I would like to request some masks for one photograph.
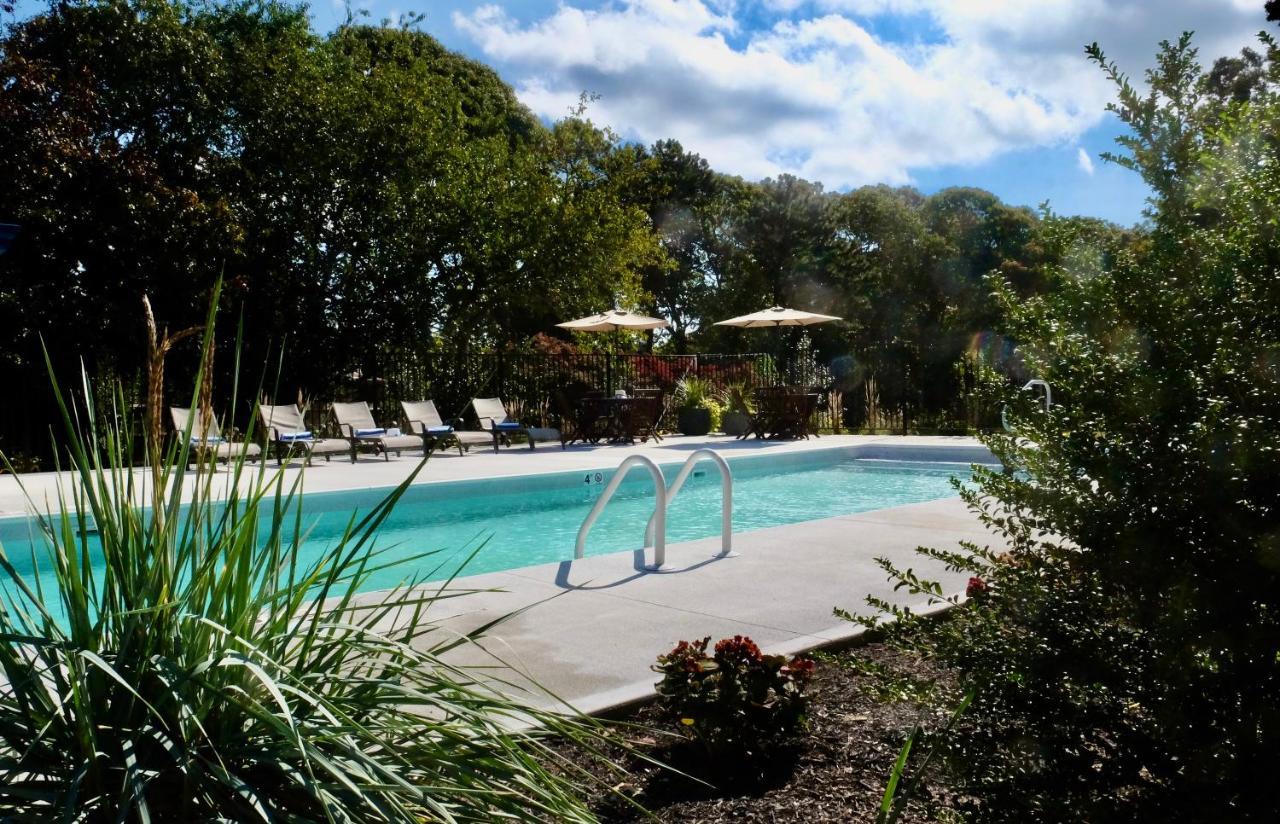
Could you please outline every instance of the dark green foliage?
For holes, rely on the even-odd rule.
[[[674,323],[669,344],[676,351],[764,351],[780,357],[798,348],[802,335],[797,329],[767,333],[711,326],[712,321],[778,304],[809,308],[847,319],[843,324],[806,330],[822,363],[840,363],[838,388],[851,394],[859,407],[864,396],[905,416],[904,425],[966,425],[956,418],[958,396],[965,390],[965,379],[955,366],[962,357],[1002,365],[998,352],[984,352],[974,341],[989,342],[1000,311],[983,279],[992,270],[1027,296],[1052,287],[1051,270],[1074,246],[1046,243],[1043,222],[1029,210],[1007,206],[990,193],[976,189],[949,189],[927,197],[911,189],[866,187],[846,193],[827,193],[815,184],[789,176],[753,183],[713,173],[702,159],[665,140],[648,151],[635,147],[614,157],[625,180],[621,196],[647,211],[667,256],[642,271],[643,284],[652,300],[651,311],[666,315]],[[1118,248],[1127,240],[1112,226],[1092,220],[1097,239]]]
[[[162,0],[52,2],[47,12],[9,25],[0,41],[0,177],[6,180],[6,217],[24,225],[23,240],[0,263],[0,350],[7,360],[38,364],[36,334],[58,328],[54,354],[60,363],[87,356],[91,374],[133,373],[139,350],[138,297],[148,292],[159,314],[183,326],[195,321],[210,285],[225,264],[227,305],[243,309],[248,330],[244,358],[261,363],[272,343],[290,340],[281,387],[331,395],[345,374],[358,370],[376,379],[385,349],[433,348],[442,340],[464,349],[518,340],[636,292],[634,271],[660,254],[641,212],[621,204],[600,164],[617,142],[578,118],[542,127],[492,70],[448,51],[423,32],[349,24],[324,37],[311,32],[304,7],[275,2],[181,3]]]
[[[4,219],[24,225],[19,241],[0,260],[0,366],[6,383],[28,383],[39,362],[38,334],[47,334],[60,369],[86,361],[91,376],[132,378],[139,366],[138,300],[143,293],[178,327],[194,324],[213,281],[225,267],[224,307],[244,314],[246,362],[280,362],[280,395],[332,398],[406,370],[425,352],[491,350],[517,346],[561,321],[623,303],[669,317],[671,332],[624,339],[679,351],[763,351],[779,357],[801,349],[801,331],[770,333],[713,327],[713,321],[780,303],[841,315],[847,323],[810,330],[813,352],[835,370],[855,427],[872,424],[862,407],[884,408],[905,428],[964,426],[976,420],[959,402],[1000,311],[981,278],[994,269],[1025,295],[1049,288],[1054,252],[1039,239],[1040,220],[978,189],[954,189],[926,197],[913,190],[873,187],[837,194],[790,175],[754,183],[719,174],[673,140],[633,146],[586,120],[586,106],[554,125],[540,124],[491,69],[447,50],[421,30],[347,23],[325,36],[312,32],[304,6],[268,0],[223,3],[168,0],[52,0],[45,12],[8,24],[0,36],[0,178],[7,183]],[[43,432],[51,415],[36,408],[27,427],[5,426],[6,447],[40,453],[47,445],[20,431]],[[194,351],[176,351],[170,374],[183,383],[195,368]],[[231,343],[223,340],[214,366],[223,387]],[[581,336],[584,349],[608,344],[599,336]],[[249,409],[231,411],[244,424]]]
[[[1280,322],[1280,272],[1275,217],[1280,211],[1280,98],[1270,89],[1279,75],[1273,44],[1265,38],[1267,83],[1248,100],[1207,94],[1215,79],[1200,72],[1188,37],[1163,47],[1146,96],[1136,93],[1096,48],[1090,54],[1121,86],[1117,114],[1130,126],[1125,161],[1153,186],[1151,234],[1119,253],[1072,254],[1055,274],[1055,290],[1028,299],[994,277],[989,280],[1030,373],[1052,384],[1056,404],[1047,414],[1027,396],[989,385],[991,399],[1007,403],[1012,431],[983,439],[1013,474],[979,468],[965,499],[995,533],[993,547],[921,551],[980,578],[967,605],[945,621],[906,620],[893,631],[898,641],[953,665],[974,702],[957,732],[939,741],[975,819],[1013,821],[1275,821],[1280,805],[1272,783],[1280,739]],[[1055,238],[1088,238],[1090,227],[1053,221]],[[938,593],[906,571],[890,570],[910,591]]]
[[[803,690],[813,674],[813,662],[804,657],[765,656],[749,638],[737,636],[719,641],[708,656],[709,637],[696,642],[680,642],[672,651],[659,657],[654,670],[663,676],[657,687],[660,709],[674,724],[694,737],[711,758],[738,761],[767,757],[804,729],[807,700]]]

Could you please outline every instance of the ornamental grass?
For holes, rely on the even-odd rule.
[[[341,537],[309,561],[300,550],[307,531],[301,471],[289,482],[284,472],[234,458],[224,471],[193,459],[189,431],[166,445],[142,435],[152,474],[130,468],[138,435],[93,407],[87,380],[82,402],[73,402],[54,382],[71,482],[52,506],[34,519],[33,560],[55,583],[23,575],[0,549],[0,819],[90,821],[490,821],[496,818],[589,821],[569,767],[561,768],[548,738],[590,743],[600,732],[591,722],[532,709],[481,684],[470,672],[447,663],[444,654],[479,637],[446,634],[429,614],[434,602],[459,594],[445,585],[422,587],[408,572],[429,567],[425,553],[407,561],[405,583],[392,591],[361,594],[372,574],[387,568],[377,542],[379,527],[423,465],[370,511],[352,515]],[[202,368],[190,405],[201,398]]]

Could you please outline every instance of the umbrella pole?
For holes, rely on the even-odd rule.
[[[612,344],[609,350],[606,361],[606,397],[613,397],[614,360],[616,355],[618,331],[615,327],[612,336]]]

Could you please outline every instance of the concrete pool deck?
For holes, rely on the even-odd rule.
[[[463,634],[509,614],[480,644],[458,646],[445,660],[475,666],[494,665],[499,658],[507,667],[489,671],[488,678],[535,704],[596,712],[650,695],[656,678],[648,667],[679,640],[748,634],[768,652],[791,653],[856,637],[860,628],[833,615],[833,608],[865,613],[867,595],[917,608],[927,599],[896,592],[874,560],[880,556],[943,583],[944,591],[961,591],[966,579],[913,552],[919,545],[954,549],[962,539],[986,544],[991,537],[957,497],[738,533],[733,536],[738,557],[719,558],[719,537],[667,545],[668,572],[645,573],[642,552],[614,553],[455,579],[452,590],[480,590],[434,604],[431,614],[445,635]],[[506,476],[613,469],[629,454],[645,454],[661,465],[682,463],[689,452],[709,446],[729,458],[843,448],[852,457],[969,463],[990,459],[978,441],[966,437],[841,435],[796,442],[670,437],[659,443],[561,449],[555,444],[490,451],[436,454],[415,480],[415,485]],[[343,457],[305,470],[306,492],[372,489],[399,485],[422,461],[407,455],[387,461],[367,456],[353,465]],[[38,504],[55,500],[58,488],[71,482],[67,473],[37,473],[21,476],[27,492]],[[14,476],[0,476],[0,515],[25,515],[32,510]],[[302,469],[297,462],[283,470],[290,481]],[[148,471],[135,470],[141,484]]]
[[[832,614],[835,607],[870,615],[865,599],[870,594],[905,606],[924,607],[928,599],[897,592],[875,559],[882,556],[942,583],[945,592],[962,592],[966,578],[914,553],[918,545],[955,549],[960,539],[986,543],[991,537],[957,497],[739,533],[733,537],[738,557],[718,558],[719,537],[667,545],[670,572],[646,573],[640,553],[625,552],[456,579],[455,588],[503,590],[479,592],[442,602],[433,614],[446,632],[467,632],[509,613],[514,615],[490,630],[481,644],[458,647],[446,660],[467,665],[493,664],[496,657],[515,671],[502,674],[523,697],[536,705],[595,713],[649,696],[657,679],[648,667],[678,641],[749,634],[767,653],[793,653],[857,637],[861,628]]]

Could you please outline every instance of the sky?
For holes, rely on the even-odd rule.
[[[1128,225],[1140,220],[1147,191],[1137,175],[1100,159],[1124,126],[1105,110],[1114,90],[1082,51],[1093,40],[1135,80],[1152,64],[1159,42],[1193,29],[1203,63],[1256,43],[1257,32],[1267,27],[1262,0],[632,0],[350,0],[374,22],[423,13],[419,26],[453,49],[492,65],[536,114],[551,120],[565,115],[584,92],[596,96],[587,116],[627,139],[646,143],[672,137],[722,171],[755,180],[787,173],[814,180],[835,191],[875,183],[916,186],[926,193],[957,184],[987,188],[1009,203],[1036,207],[1046,200],[1057,213],[1094,215]],[[344,0],[316,0],[310,7],[316,29],[329,32],[348,14]]]

